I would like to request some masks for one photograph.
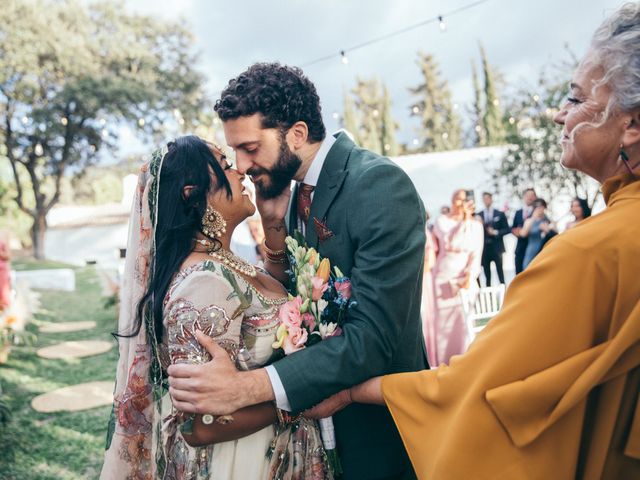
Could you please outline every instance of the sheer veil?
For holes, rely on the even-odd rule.
[[[151,161],[141,167],[130,218],[124,274],[120,291],[120,305],[117,335],[119,351],[113,406],[108,428],[105,457],[100,479],[143,479],[162,478],[166,462],[159,441],[158,421],[160,399],[167,386],[163,380],[157,352],[157,343],[153,328],[148,328],[153,322],[153,312],[147,312],[138,333],[129,337],[133,332],[139,302],[146,292],[154,270],[155,230],[156,223],[160,172],[168,149],[166,146],[152,153]]]

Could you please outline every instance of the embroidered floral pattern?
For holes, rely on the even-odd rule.
[[[202,309],[197,309],[190,301],[183,298],[178,298],[167,304],[166,309],[168,318],[167,325],[167,342],[172,363],[205,363],[211,359],[209,353],[200,345],[195,336],[195,331],[199,330],[213,338],[219,337],[226,333],[231,321],[224,309],[214,305],[208,306]]]

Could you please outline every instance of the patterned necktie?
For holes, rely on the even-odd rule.
[[[311,195],[315,187],[307,184],[301,183],[298,188],[297,203],[297,207],[298,215],[302,222],[305,227],[308,222],[310,215],[310,211],[312,200]]]

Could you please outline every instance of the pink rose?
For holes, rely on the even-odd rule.
[[[311,278],[312,288],[312,300],[316,302],[320,299],[328,287],[328,283],[324,282],[322,278],[316,277]]]
[[[286,355],[290,354],[305,348],[305,344],[307,340],[308,336],[307,330],[298,326],[293,326],[293,325],[288,328],[288,334],[285,338],[282,346]]]
[[[296,296],[293,300],[288,301],[281,306],[279,310],[279,318],[282,324],[286,325],[288,327],[300,327],[302,320],[300,309],[302,305],[302,300],[300,296]]]
[[[350,280],[339,280],[335,282],[335,287],[339,295],[345,300],[349,300],[351,296],[351,284]]]
[[[309,331],[313,331],[315,329],[316,323],[315,318],[313,314],[307,312],[302,315],[302,320],[304,324],[308,327]]]

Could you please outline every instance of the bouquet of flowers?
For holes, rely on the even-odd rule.
[[[357,303],[351,299],[351,282],[335,265],[332,272],[329,258],[321,258],[316,249],[307,247],[301,234],[296,231],[293,237],[286,237],[287,252],[290,263],[290,284],[288,301],[280,307],[279,315],[281,323],[277,331],[274,348],[282,348],[287,355],[329,338],[341,335],[343,322],[349,309]],[[341,474],[341,469],[337,454],[335,436],[332,417],[319,420],[323,443],[333,474]]]

